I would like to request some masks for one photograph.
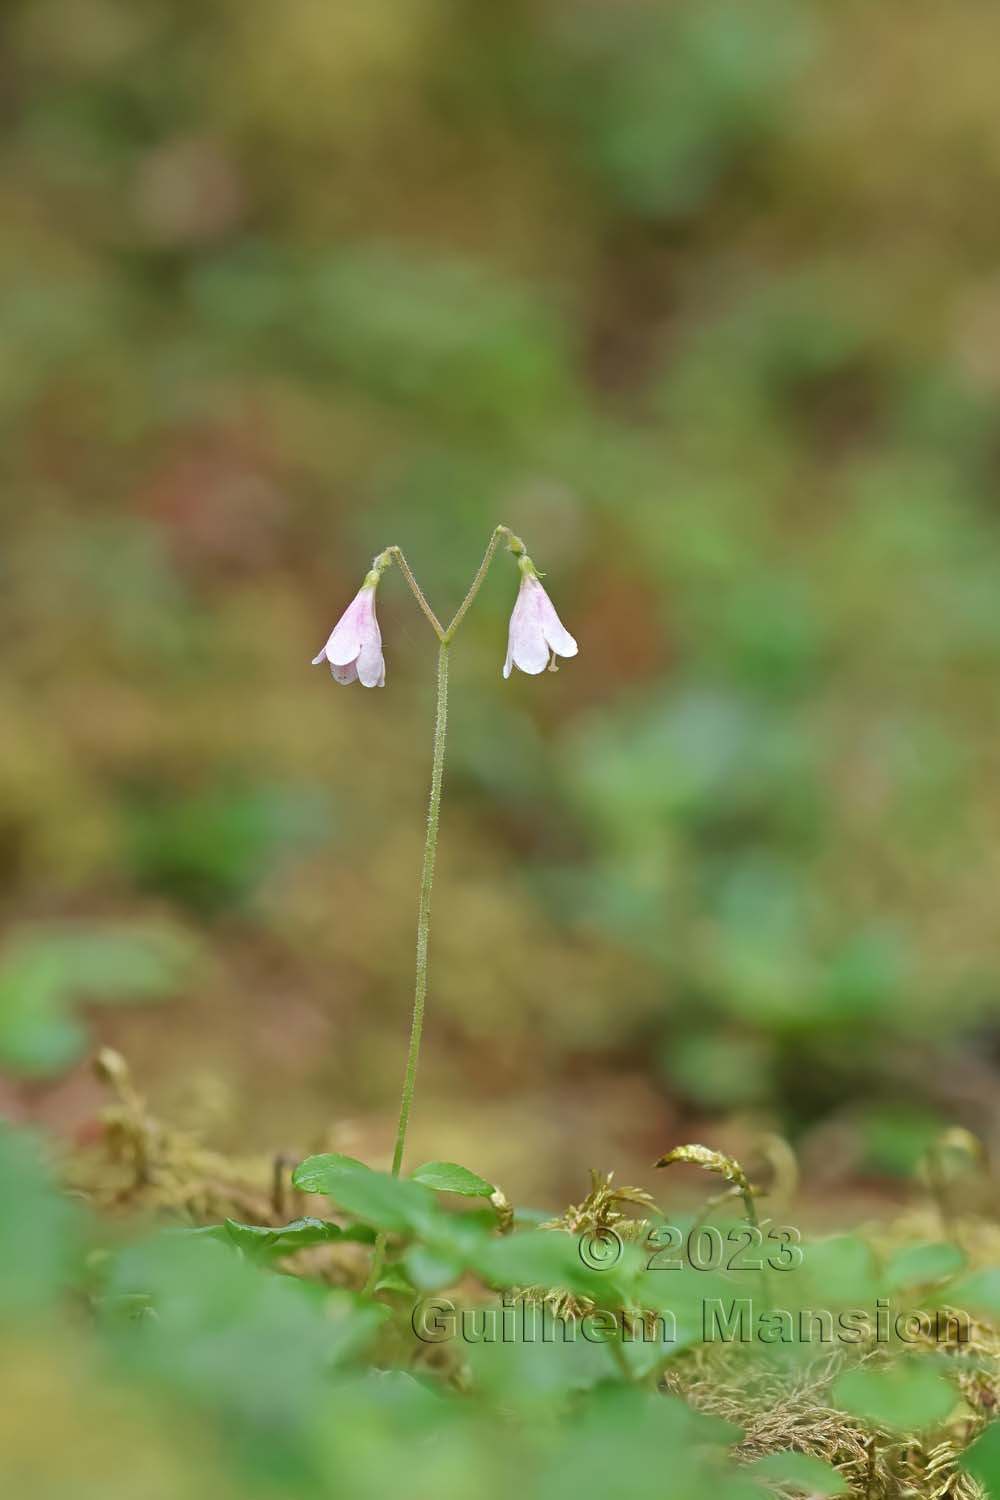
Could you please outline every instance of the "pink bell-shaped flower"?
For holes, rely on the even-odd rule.
[[[385,683],[385,667],[380,630],[375,611],[375,584],[366,581],[337,623],[321,651],[313,660],[314,665],[326,660],[336,681],[344,685],[359,680],[364,687],[382,687]]]
[[[556,670],[555,656],[570,657],[577,655],[577,643],[562,624],[552,603],[527,557],[521,559],[522,581],[510,620],[508,650],[503,670],[504,679],[509,677],[513,666],[525,673],[535,675],[546,669]]]

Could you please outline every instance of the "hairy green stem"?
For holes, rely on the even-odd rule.
[[[438,649],[437,693],[431,781],[423,861],[418,904],[415,987],[409,1046],[401,1100],[391,1174],[397,1178],[400,1173],[419,1057],[426,997],[431,899],[438,832],[446,736],[449,647],[443,638]],[[385,1234],[378,1234],[365,1292],[370,1293],[376,1286],[384,1263]]]
[[[446,735],[449,652],[448,641],[442,640],[438,652],[437,695],[431,782],[424,853],[418,906],[415,989],[410,1039],[391,1174],[398,1177],[401,1167],[418,1061],[426,996],[431,898],[438,831]]]
[[[375,560],[375,566],[384,568],[392,557],[396,560],[419,606],[431,625],[439,642],[436,710],[431,781],[426,835],[418,905],[415,988],[410,1037],[392,1165],[392,1175],[398,1178],[401,1168],[418,1064],[426,997],[431,900],[439,820],[446,733],[449,647],[459,626],[479,591],[501,538],[506,538],[508,550],[518,558],[524,554],[524,543],[504,525],[498,525],[494,531],[479,568],[463,601],[446,631],[441,625],[422,592],[400,548],[392,545]],[[376,1287],[384,1265],[386,1236],[381,1232],[376,1239],[372,1261],[364,1292],[369,1295]]]

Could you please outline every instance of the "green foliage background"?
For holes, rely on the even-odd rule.
[[[1000,118],[995,107],[1000,18],[991,4],[772,0],[333,3],[249,0],[11,0],[4,8],[0,399],[3,463],[0,869],[10,942],[0,975],[0,1051],[12,1070],[8,1109],[76,1127],[93,1112],[78,1006],[144,993],[162,1006],[92,1013],[91,1030],[124,1046],[157,1099],[175,1101],[208,1073],[230,1084],[229,1142],[302,1145],[333,1121],[342,1147],[375,1163],[388,1157],[409,1002],[412,934],[432,714],[433,642],[396,575],[380,591],[389,680],[384,694],[340,689],[307,665],[380,547],[400,543],[440,613],[457,603],[498,520],[523,534],[581,651],[554,679],[499,679],[516,574],[501,557],[456,646],[428,1029],[414,1125],[413,1159],[461,1157],[526,1194],[575,1189],[586,1164],[648,1164],[690,1119],[708,1132],[741,1115],[794,1135],[807,1161],[847,1176],[906,1173],[941,1120],[994,1130],[1000,605],[998,393]]]

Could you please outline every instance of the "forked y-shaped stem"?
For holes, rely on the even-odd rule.
[[[424,596],[399,546],[391,546],[375,560],[374,567],[380,572],[392,559],[396,560],[420,608],[431,625],[439,642],[436,703],[431,780],[427,822],[418,905],[414,999],[409,1044],[392,1165],[392,1175],[398,1177],[401,1169],[408,1123],[415,1085],[426,1000],[431,899],[439,821],[446,735],[449,647],[464,617],[479,591],[501,539],[506,536],[508,549],[516,556],[524,555],[524,543],[502,524],[496,528],[468,592],[447,629],[443,628]],[[386,1236],[381,1233],[377,1237],[369,1274],[364,1290],[368,1294],[376,1288],[384,1262]]]

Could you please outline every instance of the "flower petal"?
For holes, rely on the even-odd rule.
[[[514,664],[523,672],[530,675],[537,675],[545,670],[549,659],[549,649],[540,630],[522,633],[513,645],[512,653]]]
[[[384,686],[385,678],[385,665],[381,645],[380,633],[376,624],[374,633],[366,638],[356,662],[357,676],[364,687]]]
[[[544,633],[542,611],[543,589],[537,578],[526,574],[522,580],[510,623],[508,654],[519,669],[530,675],[536,675],[544,671],[549,659],[549,650]]]
[[[345,665],[356,660],[373,628],[378,630],[374,612],[374,588],[370,586],[361,589],[344,612],[334,628],[324,648],[325,657],[334,665]]]
[[[548,595],[542,589],[542,601],[541,605],[542,623],[545,638],[554,653],[563,657],[574,657],[578,651],[577,642],[564,627]]]
[[[357,670],[354,662],[343,665],[337,665],[331,662],[330,667],[331,674],[338,683],[345,685],[349,684],[357,680]]]

